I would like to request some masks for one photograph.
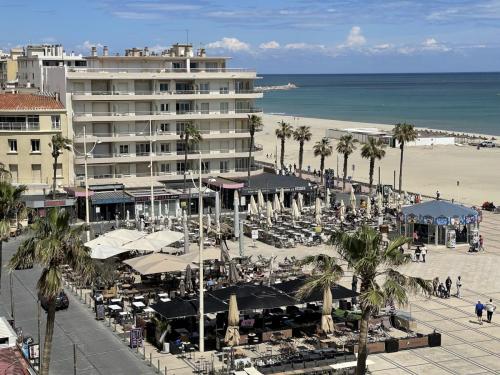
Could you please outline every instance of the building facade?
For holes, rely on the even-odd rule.
[[[23,54],[17,58],[18,76],[18,84],[20,87],[35,88],[42,92],[48,90],[45,86],[46,80],[44,75],[47,69],[61,67],[82,67],[86,65],[86,62],[82,55],[76,55],[72,52],[71,54],[67,55],[64,50],[62,45],[44,45],[29,45],[23,50]]]
[[[88,179],[89,185],[101,185],[119,183],[129,187],[148,187],[153,179],[155,183],[183,180],[184,170],[198,170],[198,160],[201,152],[203,176],[242,176],[253,163],[249,158],[250,138],[248,116],[261,113],[260,109],[255,107],[255,100],[262,97],[262,93],[253,90],[256,71],[228,68],[226,57],[207,57],[204,50],[193,51],[192,45],[176,45],[160,54],[152,54],[146,49],[128,49],[123,56],[110,55],[106,46],[100,56],[94,48],[91,56],[85,58],[87,62],[87,67],[66,66],[57,70],[46,70],[45,77],[48,89],[60,93],[68,111],[75,144],[75,183],[83,187],[85,175],[85,148],[87,152]],[[187,124],[193,124],[201,133],[203,140],[191,150],[188,156],[188,165],[184,165],[184,144],[181,137]],[[260,147],[255,145],[253,152],[259,151]],[[252,167],[254,173],[258,173],[258,168]]]
[[[18,65],[17,58],[23,54],[23,48],[12,48],[8,54],[6,52],[5,54],[0,51],[0,90],[5,89],[13,88],[17,86],[18,80]]]
[[[42,194],[51,190],[53,179],[53,166],[52,149],[49,145],[53,135],[60,134],[67,137],[68,131],[66,111],[62,103],[54,97],[36,94],[17,94],[5,93],[0,95],[0,160],[11,173],[13,183],[28,185],[28,194]],[[57,184],[59,189],[69,184],[73,161],[72,152],[64,151],[58,160],[57,169]]]

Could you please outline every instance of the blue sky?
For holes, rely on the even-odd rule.
[[[87,54],[91,45],[108,45],[112,53],[123,52],[124,48],[146,46],[159,51],[176,42],[185,42],[189,31],[189,40],[195,47],[205,46],[210,54],[233,56],[232,66],[255,68],[262,73],[340,73],[498,71],[500,58],[500,0],[273,0],[233,1],[215,0],[36,0],[0,0],[3,30],[0,34],[0,48],[7,50],[11,47],[31,43],[62,43],[66,50]]]

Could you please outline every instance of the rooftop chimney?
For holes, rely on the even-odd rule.
[[[144,54],[145,56],[149,56],[150,55],[149,50],[150,49],[146,46],[145,48],[144,46]]]
[[[109,56],[109,50],[108,46],[104,46],[103,49],[103,56]]]
[[[97,57],[97,48],[94,46],[92,46],[91,49],[91,56],[95,57],[96,55]]]

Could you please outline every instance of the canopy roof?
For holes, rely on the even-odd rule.
[[[274,284],[273,287],[278,289],[284,293],[296,297],[296,294],[300,288],[304,285],[306,281],[306,277],[302,277],[296,279],[283,282],[278,284]],[[352,298],[358,296],[358,293],[351,290],[342,286],[337,284],[331,288],[333,300],[347,299]],[[300,300],[302,303],[322,301],[323,299],[323,294],[322,290],[317,289],[312,291],[312,293],[305,297]]]
[[[145,236],[145,239],[159,240],[164,242],[168,244],[164,245],[164,246],[168,246],[183,239],[184,235],[183,233],[174,231],[166,230],[161,230],[163,231],[154,232]]]
[[[133,241],[138,239],[144,237],[144,233],[140,232],[136,230],[121,229],[118,229],[111,231],[104,234],[104,237],[106,237],[118,239],[123,241],[124,243],[128,241]]]
[[[130,266],[142,275],[159,274],[157,273],[177,272],[184,271],[187,265],[190,264],[191,268],[196,268],[196,266],[191,264],[188,260],[183,259],[178,256],[159,253],[153,253],[148,255],[132,258],[124,261],[124,263]]]
[[[449,224],[468,224],[475,223],[478,219],[479,214],[476,210],[460,205],[441,200],[434,200],[402,208],[402,219],[406,222],[426,224],[448,225]]]
[[[167,319],[181,318],[185,317],[198,316],[199,312],[199,300],[197,295],[196,298],[188,299],[176,298],[168,302],[158,302],[151,305],[154,310]],[[205,314],[223,312],[228,310],[228,305],[210,295],[205,293],[204,298],[204,308]]]
[[[121,240],[109,237],[104,236],[100,236],[98,237],[85,243],[84,245],[92,249],[93,248],[100,245],[105,245],[115,247],[120,247],[125,243]]]
[[[161,240],[155,239],[149,239],[144,237],[127,243],[122,247],[129,250],[151,251],[156,252],[169,245],[170,243]]]

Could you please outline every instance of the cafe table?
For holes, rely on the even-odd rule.
[[[108,308],[114,312],[122,309],[122,307],[118,305],[114,304],[110,304],[112,305],[108,305]]]
[[[137,308],[142,308],[147,306],[142,302],[140,301],[134,301],[136,302],[132,302],[132,305]]]

